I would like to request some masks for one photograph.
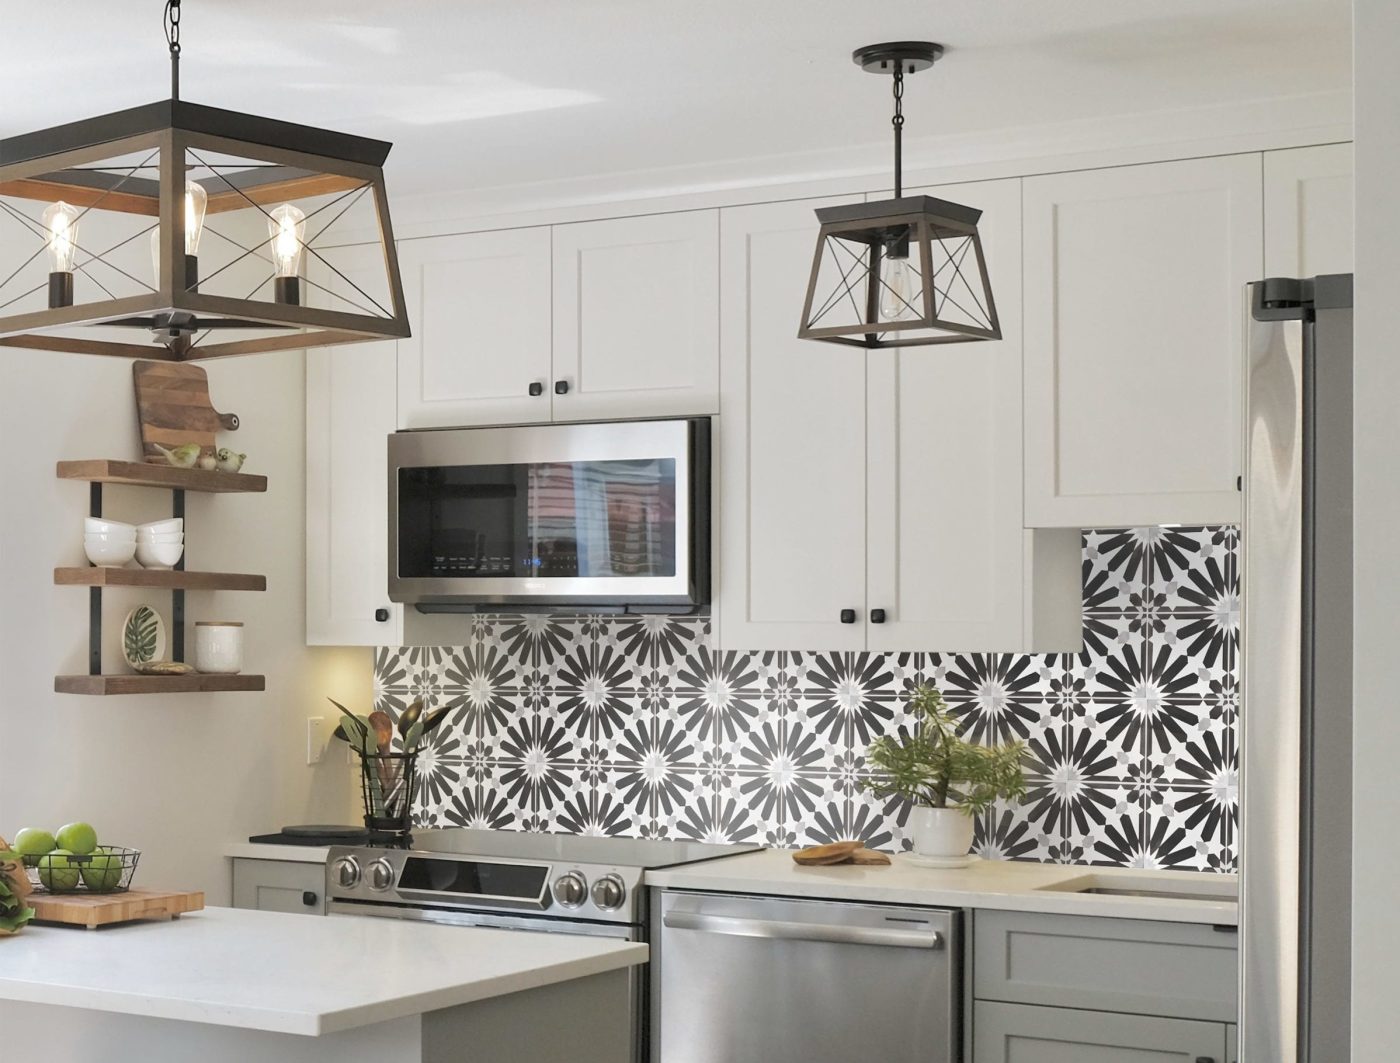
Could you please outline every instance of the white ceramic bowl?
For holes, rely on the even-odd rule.
[[[140,533],[134,538],[139,542],[184,542],[184,535],[181,531],[173,533],[153,533],[149,534],[145,533]]]
[[[134,538],[137,532],[136,527],[131,524],[88,517],[85,521],[84,526],[85,534],[92,534],[109,535],[128,538]]]
[[[84,544],[85,553],[91,563],[99,567],[120,567],[131,561],[137,550],[137,546],[134,540],[115,542],[103,542],[93,541],[92,537],[87,537]]]
[[[138,542],[135,547],[135,559],[146,569],[171,569],[180,560],[184,548],[182,543],[158,543]]]
[[[118,534],[92,533],[85,533],[84,541],[103,545],[116,544],[133,544],[137,541],[136,537]]]
[[[139,534],[162,534],[183,533],[184,522],[183,518],[170,518],[141,524],[134,526]]]

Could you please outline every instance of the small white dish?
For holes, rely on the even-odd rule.
[[[137,531],[136,526],[121,522],[104,520],[99,518],[87,517],[84,523],[85,534],[111,535],[122,537],[134,537]]]
[[[84,551],[89,561],[98,567],[109,568],[121,567],[130,562],[136,553],[137,545],[134,539],[120,542],[98,542],[89,538],[84,541]]]
[[[154,543],[138,541],[135,548],[135,558],[145,569],[171,569],[182,558],[184,547],[182,543]]]
[[[170,518],[163,520],[143,523],[135,526],[136,531],[140,534],[160,534],[183,533],[184,523],[183,518]]]
[[[909,863],[921,867],[937,869],[964,869],[974,862],[980,861],[981,858],[971,854],[957,857],[923,856],[909,851],[900,855]]]

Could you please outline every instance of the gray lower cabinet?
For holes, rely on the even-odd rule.
[[[324,894],[325,870],[323,864],[239,858],[233,860],[233,908],[324,915],[326,911]]]
[[[1226,1063],[1238,1063],[1238,1027],[1234,1024],[1227,1025],[1227,1036]]]
[[[1226,1063],[1226,1024],[1149,1016],[1118,1014],[1074,1009],[978,1001],[974,1007],[975,1041],[973,1063],[1207,1063]]]

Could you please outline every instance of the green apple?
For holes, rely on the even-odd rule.
[[[120,886],[123,870],[123,861],[121,855],[113,852],[109,848],[103,847],[98,849],[85,861],[79,865],[82,881],[87,888],[96,892],[109,892]]]
[[[84,855],[93,852],[97,847],[98,841],[95,829],[85,822],[76,822],[64,825],[57,832],[55,838],[58,847],[74,854]]]
[[[22,828],[14,838],[13,849],[21,855],[28,866],[35,866],[41,856],[57,848],[57,843],[53,835],[43,830],[35,828]]]
[[[51,891],[69,891],[77,888],[80,876],[78,868],[69,859],[75,854],[63,849],[56,849],[40,857],[38,861],[38,872],[41,883]]]

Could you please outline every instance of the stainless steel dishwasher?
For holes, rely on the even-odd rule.
[[[942,909],[729,895],[663,890],[653,915],[652,1063],[846,1063],[863,1058],[888,1063],[954,1063],[961,1058],[960,912]]]

